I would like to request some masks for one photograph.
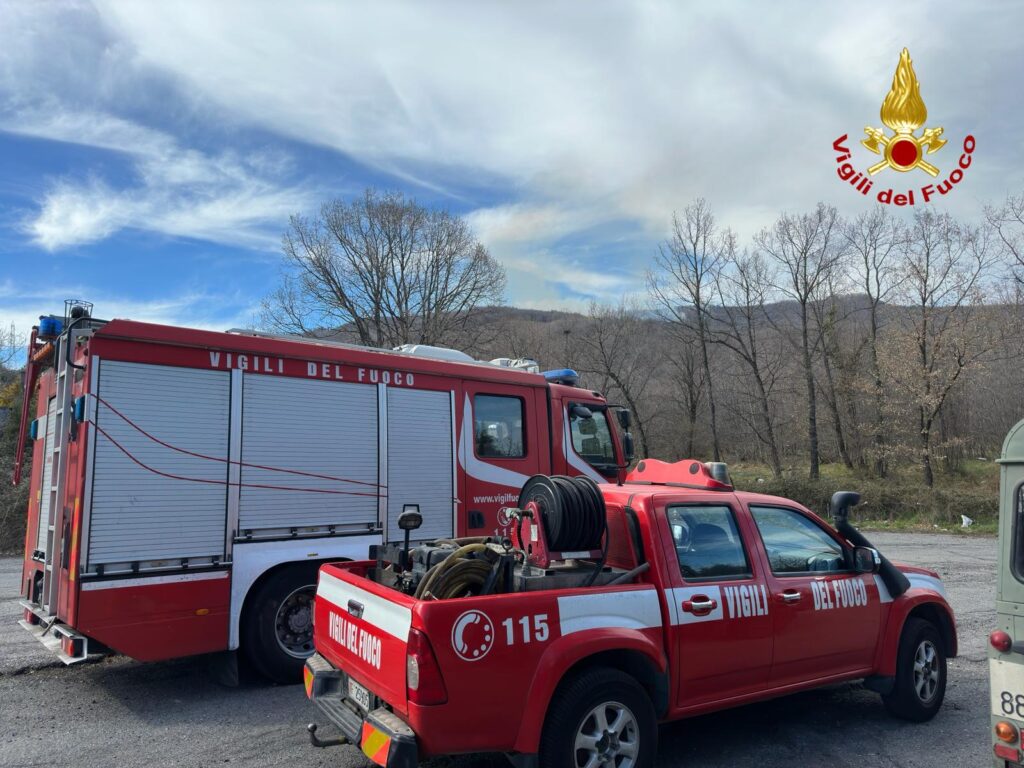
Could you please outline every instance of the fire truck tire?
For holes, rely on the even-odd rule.
[[[312,613],[319,563],[300,563],[276,569],[247,596],[241,629],[241,648],[246,657],[256,670],[268,679],[281,684],[292,684],[301,682],[304,662],[313,652]]]
[[[560,685],[551,703],[542,734],[539,757],[539,768],[580,768],[587,765],[614,765],[620,768],[652,768],[657,748],[657,720],[653,703],[644,688],[631,676],[617,669],[600,667],[585,670],[569,678]]]
[[[896,675],[892,691],[883,696],[884,705],[892,716],[915,722],[924,722],[935,716],[942,704],[946,687],[947,667],[943,641],[939,629],[929,622],[922,619],[911,617],[905,623],[899,644]]]

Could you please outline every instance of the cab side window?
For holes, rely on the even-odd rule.
[[[749,563],[732,509],[726,505],[684,506],[668,507],[667,513],[683,578],[690,581],[730,578],[745,578],[751,575]]]
[[[476,394],[474,398],[474,432],[476,456],[483,458],[521,458],[525,456],[524,424],[524,402],[519,397]]]
[[[843,547],[826,532],[811,520],[794,510],[772,507],[751,506],[750,509],[764,544],[772,572],[776,574],[801,574],[811,572],[828,572],[847,570],[846,556]]]

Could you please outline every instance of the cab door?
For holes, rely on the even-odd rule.
[[[473,535],[493,532],[498,526],[498,509],[516,505],[520,490],[530,476],[541,473],[548,462],[546,433],[541,428],[537,388],[489,382],[465,381],[459,428],[458,448],[459,464],[465,476],[464,522],[466,531]]]
[[[730,496],[728,500],[668,503],[661,516],[665,529],[663,536],[673,549],[668,555],[668,569],[673,577],[673,586],[666,591],[670,624],[670,638],[676,661],[676,704],[681,709],[689,709],[761,691],[766,687],[772,658],[772,629],[767,587],[761,562],[753,553],[743,533],[744,527]]]
[[[750,515],[763,546],[773,616],[774,652],[770,680],[772,687],[788,685],[870,670],[872,666],[880,628],[881,608],[877,586],[871,574],[857,574],[850,567],[852,560],[849,548],[812,516],[794,508],[750,504]]]

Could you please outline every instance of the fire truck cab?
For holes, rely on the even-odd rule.
[[[33,446],[21,591],[25,626],[69,664],[102,647],[148,661],[240,648],[258,670],[274,680],[298,681],[303,660],[313,652],[312,603],[318,568],[323,562],[365,558],[369,546],[400,538],[395,521],[404,508],[414,506],[423,516],[422,538],[464,536],[494,530],[498,510],[514,499],[525,479],[539,471],[614,481],[632,456],[628,413],[614,408],[598,393],[579,388],[572,370],[539,373],[535,364],[504,360],[484,363],[454,350],[418,347],[390,352],[307,338],[260,335],[251,331],[213,332],[123,320],[101,321],[91,317],[91,305],[72,301],[62,317],[44,317],[31,335],[21,427]]]

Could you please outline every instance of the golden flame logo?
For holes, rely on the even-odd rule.
[[[927,108],[920,94],[920,86],[907,48],[903,48],[894,76],[891,89],[883,101],[880,113],[881,122],[895,133],[890,137],[881,129],[865,127],[866,138],[861,143],[872,152],[883,155],[883,160],[867,169],[872,176],[887,167],[900,172],[906,172],[918,167],[932,176],[937,176],[939,172],[937,168],[924,160],[924,155],[934,153],[947,143],[942,137],[943,127],[927,128],[919,137],[914,134],[927,121]]]

